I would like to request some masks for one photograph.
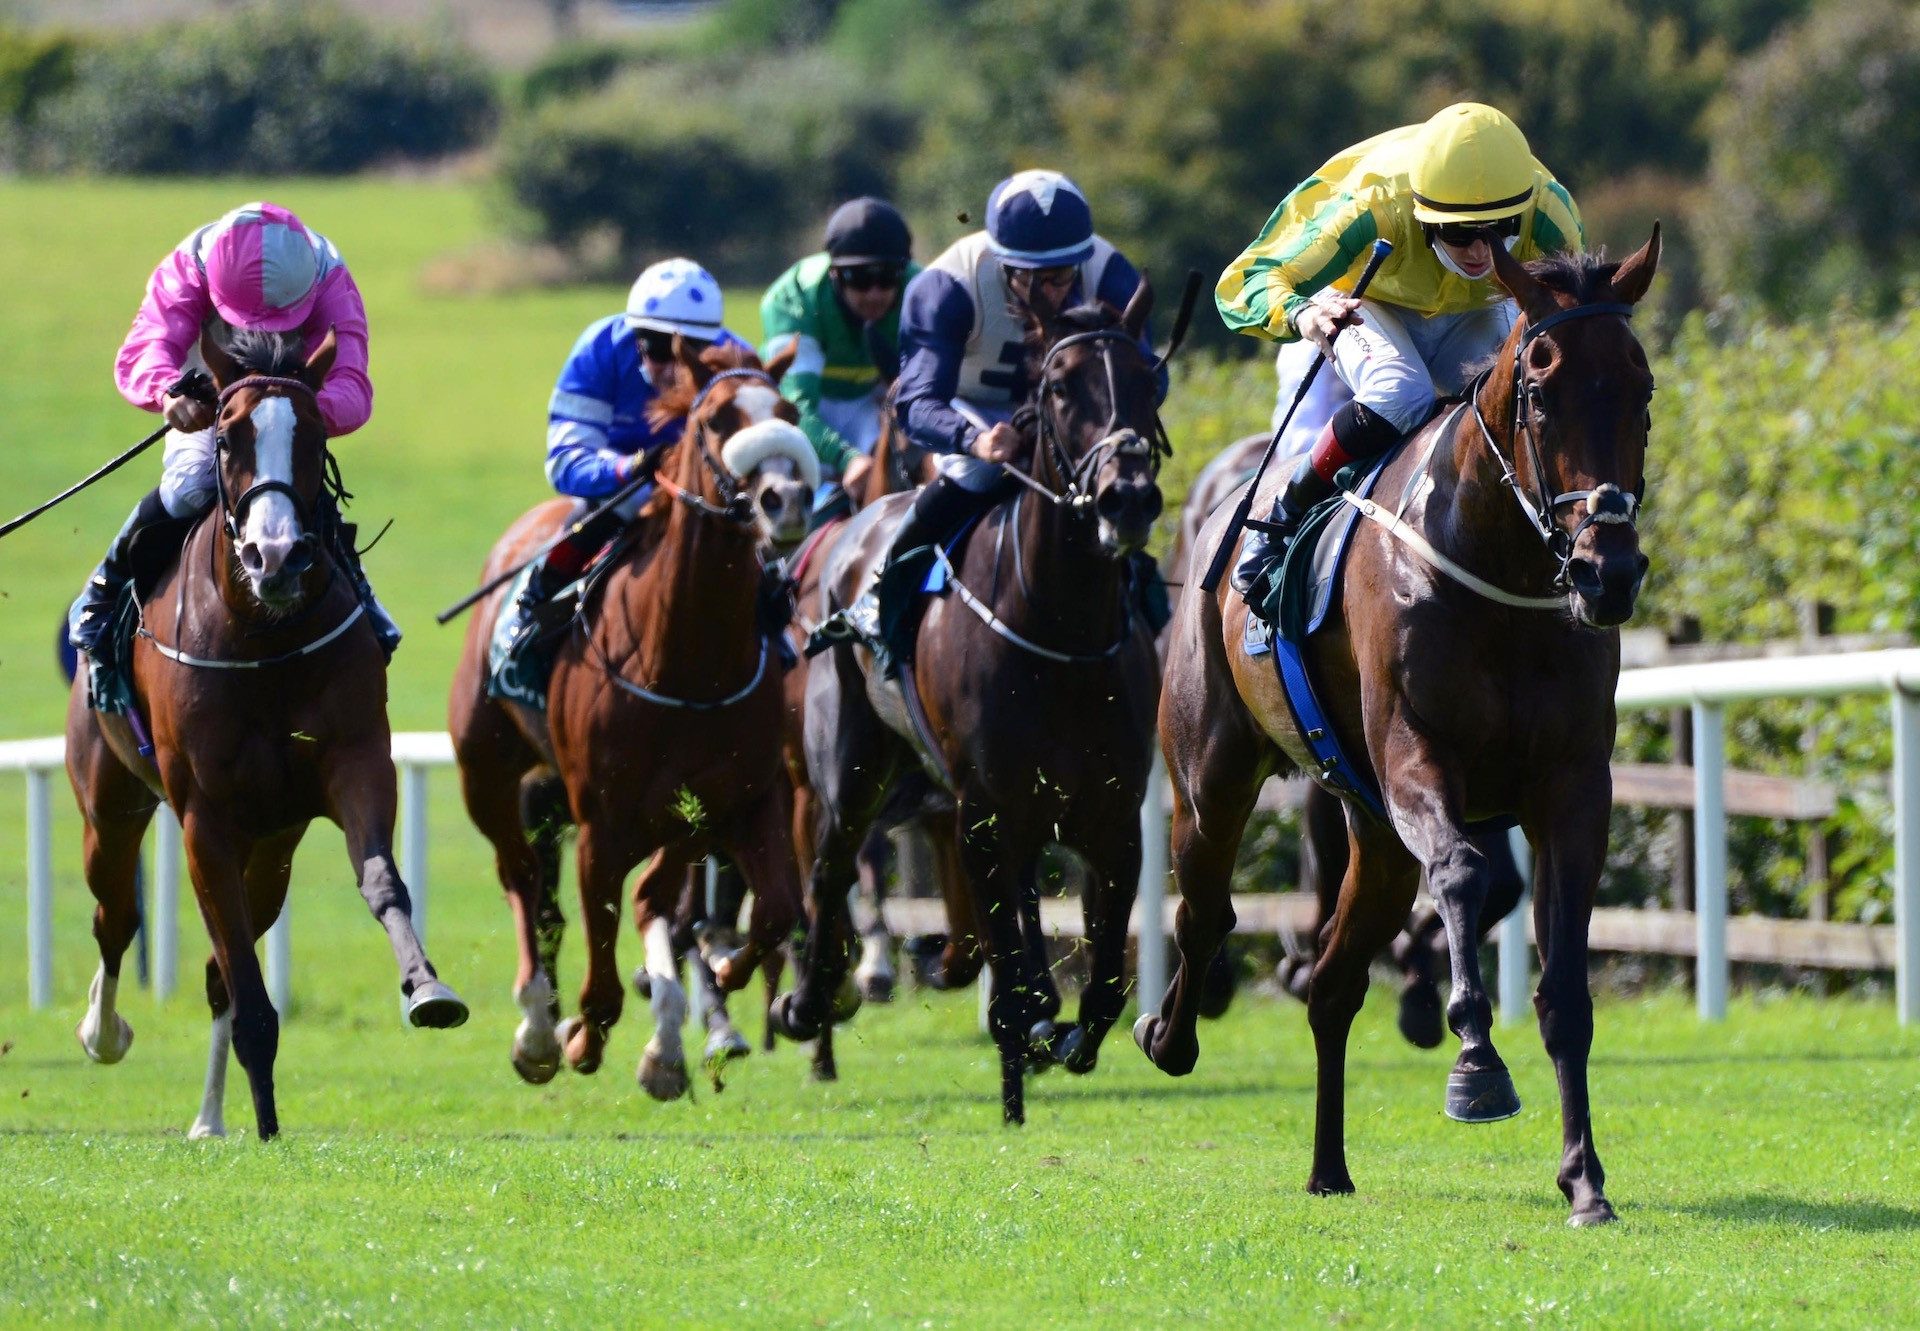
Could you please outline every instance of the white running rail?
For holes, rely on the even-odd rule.
[[[1920,648],[1660,667],[1623,672],[1616,697],[1621,711],[1691,706],[1694,730],[1697,955],[1696,992],[1701,1019],[1724,1019],[1728,991],[1724,710],[1730,703],[1882,694],[1889,699],[1893,744],[1893,792],[1895,843],[1896,1007],[1902,1024],[1920,1023]],[[62,739],[0,742],[0,770],[26,774],[29,1001],[36,1008],[52,1004],[52,777],[65,763]],[[428,894],[427,772],[452,763],[451,739],[441,732],[395,734],[392,752],[401,777],[400,869],[413,897],[416,925],[424,935]],[[149,913],[153,985],[158,997],[167,997],[177,985],[177,905],[180,886],[179,831],[165,812],[156,819],[155,860]],[[1143,860],[1136,920],[1161,920],[1169,866],[1164,781],[1157,763],[1142,816]],[[1500,928],[1499,994],[1502,1016],[1515,1020],[1528,1010],[1525,903]],[[1157,1004],[1167,979],[1167,940],[1162,928],[1142,928],[1139,941],[1138,996],[1144,1005]],[[291,990],[285,914],[268,937],[268,976],[275,1004],[285,1011]]]

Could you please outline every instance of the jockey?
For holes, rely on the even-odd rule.
[[[824,251],[795,262],[767,291],[761,305],[764,341],[761,359],[768,364],[790,345],[797,345],[797,356],[781,382],[782,392],[800,408],[801,425],[827,474],[840,474],[849,487],[861,479],[880,435],[886,397],[897,365],[902,294],[907,282],[921,270],[911,259],[912,235],[903,217],[890,203],[866,196],[841,205],[827,222]]]
[[[1056,310],[1096,300],[1123,310],[1140,284],[1139,273],[1123,254],[1095,233],[1089,203],[1075,184],[1058,171],[1025,170],[997,184],[988,198],[985,230],[957,240],[907,286],[900,326],[901,366],[895,396],[896,415],[912,442],[942,456],[937,477],[920,491],[895,537],[878,585],[883,670],[908,654],[917,620],[917,588],[932,563],[932,546],[995,503],[1010,483],[1001,465],[1021,442],[1010,418],[1029,396],[1024,316],[1029,292],[1039,291]],[[1143,332],[1142,349],[1153,358],[1150,340]],[[1160,369],[1160,397],[1165,398],[1166,376]]]
[[[1574,200],[1532,154],[1520,129],[1495,107],[1463,102],[1446,108],[1424,123],[1385,132],[1339,154],[1286,196],[1250,247],[1226,269],[1216,289],[1216,303],[1228,328],[1284,344],[1278,358],[1281,401],[1289,401],[1318,355],[1327,355],[1335,375],[1321,377],[1287,432],[1305,456],[1271,511],[1272,534],[1249,529],[1232,584],[1245,595],[1260,581],[1310,508],[1333,493],[1333,476],[1349,462],[1376,457],[1426,420],[1440,398],[1465,392],[1472,371],[1505,343],[1518,311],[1494,281],[1491,245],[1502,244],[1520,261],[1584,246],[1584,231]],[[1395,246],[1361,301],[1346,294],[1358,279],[1373,241],[1382,237]]]
[[[371,415],[372,389],[368,374],[368,325],[361,296],[336,247],[277,204],[253,201],[190,233],[152,272],[142,304],[115,362],[115,382],[132,405],[162,414],[168,423],[161,483],[138,503],[68,613],[72,645],[96,659],[111,646],[104,638],[123,590],[132,576],[130,553],[135,536],[151,531],[148,539],[170,541],[169,556],[177,554],[195,519],[216,501],[215,404],[203,398],[169,394],[166,390],[189,366],[203,366],[197,346],[202,333],[236,329],[297,333],[311,349],[331,330],[336,338],[335,362],[315,397],[330,438],[359,429]],[[402,633],[371,592],[349,539],[333,539],[335,554],[345,565],[385,654],[390,658]],[[337,534],[340,524],[333,497],[323,490],[317,517]]]
[[[545,472],[554,489],[586,506],[609,497],[654,466],[663,450],[681,437],[682,421],[674,420],[656,428],[648,421],[648,408],[669,376],[682,373],[673,353],[676,334],[699,350],[716,343],[744,348],[748,345],[722,326],[722,289],[705,269],[688,258],[657,261],[642,272],[630,290],[626,310],[595,321],[577,338],[550,396]],[[552,596],[578,578],[593,558],[653,494],[648,485],[572,532],[532,565],[530,577],[511,610],[510,649],[513,653],[561,622],[571,609],[553,604]]]

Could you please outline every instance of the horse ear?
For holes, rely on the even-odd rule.
[[[672,342],[674,358],[688,374],[697,391],[705,388],[717,371],[705,363],[700,352],[681,333],[675,333]]]
[[[335,361],[337,350],[337,340],[334,328],[330,326],[320,344],[307,359],[299,377],[316,393],[321,389]]]
[[[1140,274],[1139,282],[1122,315],[1121,324],[1129,336],[1137,340],[1143,337],[1152,308],[1154,297],[1148,272],[1143,269]]]
[[[223,389],[243,376],[240,368],[214,335],[211,329],[203,330],[199,343],[200,352],[217,387]]]
[[[799,348],[797,337],[787,340],[781,350],[774,355],[765,367],[766,373],[778,384],[783,380],[797,358]]]
[[[1534,278],[1518,260],[1514,259],[1504,244],[1496,241],[1490,243],[1495,281],[1515,299],[1521,309],[1531,320],[1558,307],[1549,290]]]
[[[1627,304],[1636,304],[1646,295],[1656,270],[1661,248],[1661,224],[1655,220],[1649,241],[1639,250],[1622,262],[1614,275],[1611,285],[1616,299]]]

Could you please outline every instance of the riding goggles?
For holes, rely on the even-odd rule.
[[[671,361],[674,357],[673,345],[676,334],[656,329],[639,329],[637,334],[640,350],[644,359],[659,363]],[[711,340],[695,338],[680,334],[696,355],[712,344]]]
[[[901,285],[904,274],[904,267],[893,264],[865,264],[843,267],[836,267],[833,271],[838,283],[847,290],[862,292],[877,288],[896,289]]]
[[[1520,218],[1516,216],[1491,222],[1429,224],[1430,233],[1444,243],[1457,248],[1465,248],[1485,238],[1490,243],[1495,239],[1505,240],[1519,236]]]

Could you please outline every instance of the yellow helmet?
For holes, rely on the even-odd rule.
[[[1427,121],[1419,135],[1410,172],[1416,220],[1436,224],[1498,221],[1521,213],[1532,199],[1536,183],[1535,163],[1524,135],[1508,116],[1495,108],[1477,103],[1459,103],[1443,109]]]

